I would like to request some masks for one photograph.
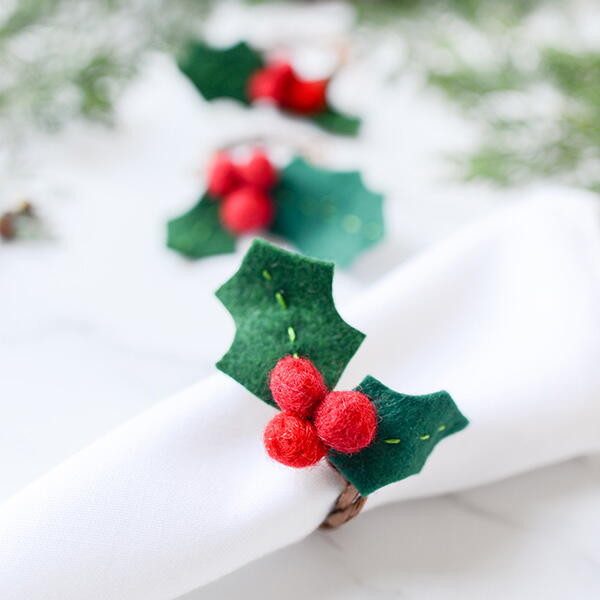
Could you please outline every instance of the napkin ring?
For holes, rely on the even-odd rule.
[[[344,489],[338,497],[334,506],[320,526],[323,529],[332,529],[340,526],[358,516],[367,501],[367,497],[361,495],[353,484],[347,481]]]
[[[369,375],[352,391],[332,391],[345,367],[366,336],[347,324],[338,313],[332,298],[333,264],[292,253],[259,239],[254,241],[237,273],[217,291],[217,296],[233,316],[237,330],[232,346],[217,364],[219,369],[233,378],[266,403],[280,410],[265,426],[263,440],[267,454],[276,461],[292,468],[308,468],[326,459],[348,482],[322,527],[336,527],[356,516],[365,504],[368,495],[382,487],[420,472],[433,449],[443,439],[465,428],[469,422],[446,391],[422,395],[409,395],[396,392]]]

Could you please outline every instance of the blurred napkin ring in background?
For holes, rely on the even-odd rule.
[[[360,494],[354,485],[347,481],[344,489],[338,497],[334,506],[331,511],[319,527],[323,529],[332,529],[340,526],[357,516],[361,511],[367,500],[367,497]]]

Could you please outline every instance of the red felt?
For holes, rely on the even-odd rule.
[[[235,234],[247,233],[267,228],[272,222],[274,215],[274,205],[270,197],[263,191],[255,187],[245,185],[228,194],[224,199],[221,205],[220,216],[221,221],[228,230]]]
[[[311,466],[320,461],[327,454],[327,449],[317,436],[315,428],[311,422],[294,415],[283,412],[275,416],[267,425],[264,432],[264,444],[270,457],[285,465],[298,468]]]
[[[217,152],[211,161],[208,168],[208,184],[207,189],[208,193],[214,196],[222,197],[231,192],[240,185],[240,178],[238,168],[232,161],[227,153],[223,152]]]
[[[295,76],[286,88],[281,104],[282,108],[298,114],[308,115],[312,115],[320,113],[324,111],[326,107],[326,92],[329,80],[322,80],[306,81]]]
[[[283,109],[302,115],[313,115],[323,112],[326,108],[326,94],[329,80],[304,80],[297,75],[290,64],[284,61],[276,61],[257,71],[250,77],[248,85],[248,95],[251,101],[262,100],[268,100]]]
[[[326,445],[340,452],[349,454],[357,452],[370,445],[375,436],[377,427],[377,415],[373,404],[366,395],[356,391],[338,391],[329,393],[316,409],[313,421],[319,436]]]
[[[276,61],[259,70],[252,74],[248,82],[248,95],[251,101],[264,100],[268,100],[279,106],[281,105],[287,87],[293,76],[293,70],[289,63],[282,61]]]
[[[265,153],[261,150],[255,150],[252,156],[245,164],[239,165],[238,169],[241,177],[247,184],[255,186],[265,191],[271,188],[275,183],[277,179],[277,172]]]
[[[326,395],[328,391],[321,375],[311,361],[305,358],[295,358],[291,356],[287,356],[279,360],[271,372],[270,379],[270,388],[273,398],[279,407],[283,410],[301,417],[310,417],[318,404]]]

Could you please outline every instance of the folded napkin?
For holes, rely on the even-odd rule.
[[[541,200],[519,204],[464,230],[389,275],[340,311],[345,320],[368,335],[338,387],[349,390],[369,373],[399,392],[418,394],[447,389],[472,423],[466,430],[441,442],[420,474],[378,491],[367,501],[366,510],[387,502],[457,490],[600,449],[600,235],[596,204],[581,199]],[[340,477],[326,464],[296,471],[269,460],[262,447],[261,430],[275,411],[224,375],[219,373],[168,399],[109,434],[26,488],[0,507],[0,587],[2,600],[169,600],[311,533],[325,517],[344,485]]]

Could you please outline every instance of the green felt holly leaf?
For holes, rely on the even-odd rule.
[[[355,454],[342,454],[331,450],[328,456],[329,460],[342,474],[345,478],[357,488],[361,495],[365,496],[384,486],[420,472],[433,449],[444,438],[463,429],[468,425],[468,421],[461,413],[449,394],[443,391],[427,395],[413,396],[398,393],[390,389],[371,376],[367,376],[356,389],[369,397],[374,403],[378,416],[378,429],[375,439],[369,447]]]
[[[233,252],[235,248],[235,238],[222,227],[219,217],[219,202],[205,193],[193,208],[181,216],[169,221],[167,225],[167,246],[190,258],[199,258],[212,255]]]
[[[333,133],[344,135],[353,136],[357,134],[361,124],[361,120],[356,117],[345,115],[328,106],[325,111],[311,117],[314,122],[322,128]]]
[[[377,243],[383,237],[382,195],[372,192],[365,187],[358,171],[339,172],[322,169],[311,165],[301,158],[296,158],[281,171],[279,183],[272,192],[277,204],[277,215],[271,230],[289,240],[303,253],[319,258],[334,261],[342,266],[348,266],[360,253]]]
[[[188,77],[205,99],[230,98],[235,99],[246,105],[250,104],[247,92],[248,81],[252,74],[266,65],[261,53],[244,42],[240,42],[228,48],[216,48],[199,41],[189,43],[178,59],[178,67]],[[356,135],[361,123],[360,119],[342,114],[329,106],[321,113],[310,117],[318,126],[330,132],[342,135]]]
[[[329,388],[334,387],[347,364],[364,339],[365,335],[348,325],[337,312],[332,296],[333,264],[309,258],[283,250],[258,238],[253,243],[236,274],[217,291],[216,295],[233,316],[236,327],[235,338],[229,350],[217,364],[219,369],[233,378],[265,402],[275,406],[268,385],[268,375],[279,359],[286,355],[294,354],[309,358],[319,370]]]
[[[249,105],[249,100],[247,96],[247,85],[250,75],[264,66],[264,62],[261,54],[242,41],[226,49],[214,48],[201,42],[194,42],[189,44],[187,48],[178,61],[179,68],[191,81],[207,100],[219,98],[232,98]]]

